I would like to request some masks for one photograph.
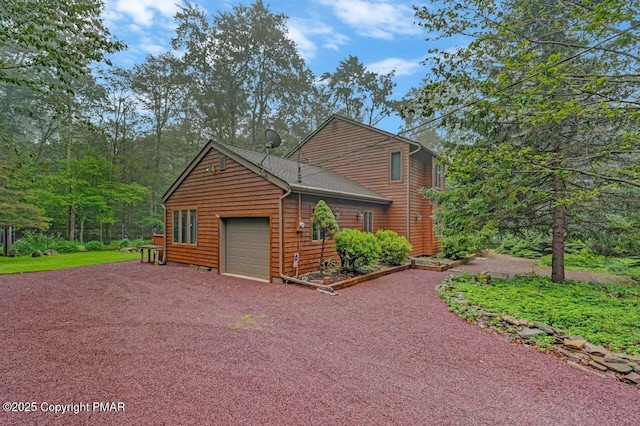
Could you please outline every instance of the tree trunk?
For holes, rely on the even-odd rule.
[[[320,273],[323,273],[323,268],[324,252],[325,242],[325,238],[323,238],[322,241],[321,251],[320,262],[319,267]]]
[[[553,208],[552,243],[552,267],[551,278],[554,283],[563,283],[565,279],[564,254],[565,256],[565,240],[566,228],[565,224],[566,212],[566,207],[563,203],[562,196],[564,194],[565,184],[564,180],[560,176],[555,176],[554,188],[556,195],[555,200],[557,204]]]

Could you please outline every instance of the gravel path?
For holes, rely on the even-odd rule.
[[[458,319],[448,311],[433,289],[447,274],[422,271],[406,271],[342,290],[337,297],[293,285],[270,285],[179,267],[157,267],[131,262],[66,270],[0,277],[0,401],[35,402],[39,410],[34,413],[0,412],[0,424],[175,425],[357,425],[361,424],[434,425],[637,425],[640,418],[640,391],[577,369],[561,360],[524,346],[515,346]],[[77,414],[42,412],[43,404],[90,404],[90,411]],[[94,401],[125,403],[125,412],[92,412]]]
[[[485,257],[479,257],[474,261],[467,265],[463,265],[454,269],[461,270],[465,270],[472,274],[478,273],[486,271],[514,274],[529,274],[533,272],[538,275],[547,276],[551,276],[551,268],[538,266],[539,261],[530,259],[520,258],[498,253],[491,252]],[[592,281],[600,283],[604,281],[616,282],[622,278],[613,275],[600,272],[599,273],[580,270],[573,270],[565,269],[565,275],[567,279]]]

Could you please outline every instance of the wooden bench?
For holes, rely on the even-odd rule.
[[[144,251],[147,250],[147,263],[152,263],[153,262],[156,266],[159,263],[161,254],[164,248],[163,246],[159,245],[155,245],[143,245],[139,247],[141,256],[140,261],[142,264],[144,261]]]

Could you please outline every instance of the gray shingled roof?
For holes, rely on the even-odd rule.
[[[295,191],[310,193],[318,193],[330,195],[351,197],[389,204],[391,200],[339,174],[324,168],[301,163],[301,182],[298,182],[298,163],[295,161],[254,151],[248,150],[225,144],[220,145],[285,182]]]

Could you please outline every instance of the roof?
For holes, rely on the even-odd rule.
[[[418,147],[421,152],[423,150],[437,158],[437,154],[421,142],[415,141],[396,134],[391,133],[359,122],[338,114],[333,114],[313,132],[309,135],[299,144],[286,153],[284,157],[289,157],[299,149],[316,134],[335,119],[338,119],[349,123],[355,126],[361,127],[377,133],[391,141],[391,140],[400,141]]]
[[[283,189],[308,194],[320,195],[385,204],[390,204],[391,200],[335,172],[321,167],[300,163],[300,171],[301,181],[298,183],[298,162],[283,158],[212,141],[210,141],[199,153],[163,196],[162,200],[163,204],[206,154],[212,149],[216,150],[248,168]]]

